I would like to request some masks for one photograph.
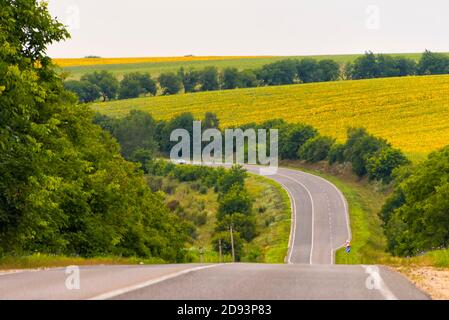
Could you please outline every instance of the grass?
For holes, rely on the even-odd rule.
[[[255,199],[255,208],[258,224],[259,234],[252,242],[250,249],[255,249],[260,251],[260,257],[258,262],[284,264],[288,249],[291,226],[291,204],[287,192],[277,183],[265,177],[250,175],[248,182],[248,190]]]
[[[95,71],[107,70],[113,73],[120,78],[126,73],[138,71],[143,72],[148,72],[153,76],[157,76],[163,72],[176,72],[182,67],[189,69],[202,69],[210,66],[214,66],[221,70],[227,67],[234,67],[240,69],[256,69],[261,67],[266,64],[288,58],[299,59],[307,57],[320,60],[325,59],[332,59],[342,65],[346,63],[354,61],[361,54],[354,54],[350,55],[328,55],[306,56],[248,56],[232,57],[228,56],[214,57],[177,57],[151,58],[112,58],[88,59],[84,58],[76,59],[55,59],[55,62],[65,71],[70,73],[70,78],[79,79],[83,74]],[[405,56],[417,60],[421,57],[421,53],[407,53],[405,54],[390,54],[393,56]]]
[[[438,76],[408,77],[322,83],[232,90],[142,98],[93,104],[91,109],[115,117],[121,117],[136,109],[148,112],[158,119],[169,119],[184,112],[191,112],[198,118],[203,118],[206,112],[213,112],[217,114],[223,127],[236,126],[253,122],[258,123],[275,118],[282,118],[289,122],[298,123],[302,122],[313,125],[324,135],[328,135],[344,141],[348,127],[365,127],[370,133],[388,140],[393,146],[402,150],[414,161],[420,161],[430,152],[447,145],[449,134],[449,79],[449,75]]]
[[[109,257],[103,257],[87,258],[50,255],[36,253],[28,256],[5,256],[0,259],[0,270],[30,269],[34,269],[56,267],[65,267],[71,265],[83,266],[88,265],[126,265],[149,264],[161,264],[166,263],[161,259],[145,259],[135,258]]]

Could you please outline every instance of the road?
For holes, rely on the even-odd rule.
[[[349,266],[335,265],[335,251],[343,246],[346,240],[351,238],[350,224],[346,200],[340,191],[331,183],[319,177],[295,170],[280,168],[277,174],[269,177],[280,183],[289,194],[292,205],[292,230],[288,254],[285,265],[244,264],[123,266],[102,266],[80,267],[80,289],[68,290],[66,284],[69,276],[64,268],[39,271],[23,271],[16,273],[0,274],[0,299],[184,299],[189,300],[204,299],[221,300],[284,299],[288,300],[305,299],[355,299],[359,300],[378,299],[429,299],[426,295],[419,290],[403,276],[384,267],[368,266]],[[248,171],[258,174],[259,167],[247,166]]]

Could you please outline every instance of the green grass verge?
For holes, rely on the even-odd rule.
[[[156,258],[150,259],[111,257],[100,257],[90,258],[72,257],[53,255],[49,255],[36,253],[28,256],[5,256],[0,258],[0,270],[29,269],[34,269],[56,267],[63,267],[71,265],[83,266],[86,265],[126,265],[149,264],[165,264],[164,260]]]

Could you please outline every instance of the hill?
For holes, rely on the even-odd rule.
[[[449,76],[428,76],[332,82],[232,90],[142,98],[93,104],[92,109],[113,116],[124,116],[132,109],[145,110],[158,119],[168,119],[183,112],[191,112],[197,117],[203,117],[206,111],[217,113],[223,127],[267,120],[275,118],[283,118],[289,122],[302,122],[313,125],[325,134],[343,141],[348,127],[361,126],[365,127],[372,133],[388,140],[396,147],[400,148],[414,160],[419,160],[432,151],[449,144]]]

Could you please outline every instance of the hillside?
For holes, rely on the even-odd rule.
[[[143,110],[149,112],[158,119],[168,119],[183,112],[191,112],[198,117],[204,116],[205,112],[214,112],[220,117],[222,127],[266,120],[276,118],[283,118],[289,122],[304,122],[315,126],[324,134],[344,140],[347,127],[356,126],[364,126],[372,133],[388,140],[396,147],[400,148],[414,160],[419,160],[432,151],[447,145],[449,141],[449,125],[446,121],[449,117],[449,76],[410,77],[308,84],[209,92],[142,98],[93,104],[92,109],[113,116],[123,116],[133,109]]]
[[[120,78],[126,73],[138,71],[143,72],[148,72],[153,76],[157,76],[163,72],[176,72],[182,67],[189,69],[202,69],[210,66],[214,66],[220,69],[228,67],[235,67],[239,69],[254,69],[259,68],[266,64],[289,58],[295,59],[308,58],[312,58],[320,60],[327,59],[331,59],[341,64],[351,62],[361,55],[352,53],[351,55],[329,55],[307,56],[293,56],[289,57],[283,56],[246,56],[198,57],[194,56],[178,57],[163,57],[133,58],[85,58],[63,59],[54,59],[54,62],[64,70],[70,73],[70,78],[75,79],[79,79],[83,74],[95,71],[107,70],[113,73]],[[408,53],[406,54],[391,54],[391,56],[403,56],[417,60],[421,57],[421,53]]]

